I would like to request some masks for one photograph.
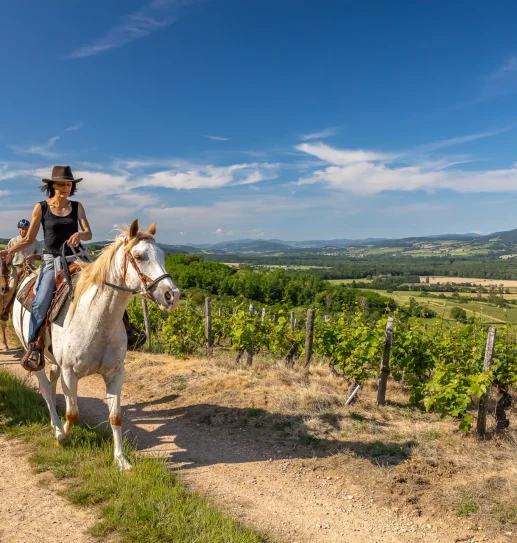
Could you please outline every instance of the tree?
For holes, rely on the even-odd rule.
[[[462,323],[466,323],[467,321],[467,314],[465,310],[463,308],[459,307],[455,307],[451,309],[450,313],[450,317],[455,320]]]

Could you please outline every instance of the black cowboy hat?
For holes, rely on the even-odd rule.
[[[58,166],[53,166],[51,178],[47,179],[47,178],[42,179],[42,183],[61,182],[65,182],[69,181],[74,182],[80,182],[83,178],[74,179],[70,166]]]

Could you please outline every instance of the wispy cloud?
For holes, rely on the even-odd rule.
[[[97,55],[115,48],[119,48],[133,41],[147,36],[153,32],[171,25],[179,19],[184,9],[197,0],[153,0],[138,11],[124,16],[120,22],[108,30],[105,35],[89,44],[80,47],[69,54],[66,58],[71,59],[85,58]]]
[[[424,144],[418,147],[417,149],[422,152],[429,152],[434,151],[451,146],[465,143],[498,135],[512,130],[515,127],[511,126],[500,129],[491,131],[490,131],[473,134],[452,138],[441,140],[428,144]]]
[[[44,144],[16,145],[10,145],[9,147],[18,154],[32,154],[41,156],[47,158],[55,158],[59,157],[59,153],[57,153],[53,150],[56,144],[65,133],[80,130],[83,126],[83,122],[79,122],[63,130],[60,135],[53,136]]]
[[[478,97],[469,104],[469,105],[497,98],[512,93],[517,92],[517,56],[511,56],[497,69],[487,76],[485,83],[480,92]]]
[[[322,139],[334,136],[338,133],[338,129],[334,127],[330,127],[323,130],[316,132],[304,134],[301,134],[300,137],[301,140],[306,141],[318,139]]]
[[[382,161],[394,159],[394,155],[371,151],[355,150],[348,149],[342,150],[334,148],[320,142],[315,144],[311,144],[305,143],[295,146],[295,149],[316,157],[324,161],[339,165],[343,165],[368,161]]]
[[[217,136],[202,134],[203,137],[211,140],[218,141],[228,141],[232,138],[227,137]]]
[[[82,122],[78,122],[73,125],[65,129],[63,132],[71,132],[79,130],[84,126],[84,123]]]
[[[19,154],[35,154],[47,158],[57,158],[59,155],[52,150],[56,143],[60,140],[60,136],[54,136],[48,140],[45,144],[37,144],[25,146],[17,145],[11,145],[10,148],[14,151]]]
[[[517,56],[512,56],[497,70],[491,74],[490,79],[498,79],[503,77],[509,72],[513,72],[517,71]]]

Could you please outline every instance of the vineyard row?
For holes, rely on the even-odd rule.
[[[389,374],[409,392],[411,403],[440,414],[456,418],[462,431],[470,431],[477,406],[478,412],[477,431],[483,435],[486,425],[486,414],[490,388],[498,394],[495,410],[498,431],[503,431],[510,425],[506,413],[512,402],[512,391],[517,384],[517,346],[515,330],[508,325],[499,329],[496,340],[496,330],[476,321],[465,325],[437,321],[430,326],[399,312],[372,321],[359,308],[346,308],[339,314],[317,318],[313,309],[308,310],[305,322],[296,323],[293,312],[256,312],[254,306],[245,306],[212,308],[210,299],[206,299],[204,311],[187,304],[172,312],[164,319],[161,311],[153,304],[148,307],[133,299],[128,308],[132,321],[147,328],[155,346],[159,345],[164,352],[178,356],[199,354],[212,355],[214,348],[234,350],[237,364],[244,360],[251,366],[255,355],[262,353],[276,360],[283,360],[291,369],[300,358],[304,371],[309,371],[313,354],[327,362],[332,371],[350,382],[352,390],[369,379],[379,379],[378,403],[383,406]]]

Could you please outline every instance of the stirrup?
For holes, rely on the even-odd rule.
[[[36,349],[35,343],[29,344],[26,352],[22,358],[20,363],[24,369],[30,372],[38,371],[44,368],[45,364],[44,351],[40,351]]]

